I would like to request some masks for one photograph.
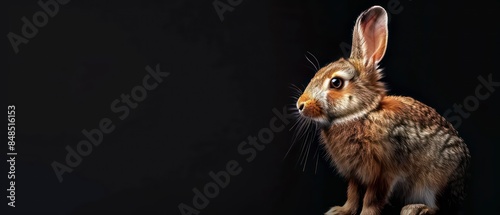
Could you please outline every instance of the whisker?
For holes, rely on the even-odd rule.
[[[302,94],[303,90],[297,86],[293,84],[292,85],[291,83],[290,88],[296,92],[294,93],[297,93]]]
[[[301,165],[303,165],[303,171],[305,171],[305,170],[310,152],[311,147],[314,140],[314,133],[315,123],[313,123],[311,119],[307,119],[308,127],[307,125],[306,131],[305,131],[307,135],[306,136],[304,139],[305,143],[304,144],[303,149],[301,153]]]
[[[308,125],[306,129],[307,129],[307,134],[305,138],[304,139],[305,142],[303,148],[301,152],[301,156],[299,156],[300,164],[303,165],[302,170],[303,171],[305,171],[307,164],[309,160],[309,154],[311,154],[311,150],[314,142],[315,142],[316,135],[317,125],[313,120],[309,119],[306,120]],[[316,147],[316,151],[313,156],[313,160],[316,155],[318,150],[318,147]]]
[[[301,166],[304,162],[304,156],[305,158],[304,152],[307,148],[307,144],[308,144],[307,140],[309,136],[309,133],[307,132],[310,125],[308,123],[308,125],[305,131],[305,136],[302,149],[300,156],[300,162]]]
[[[301,139],[304,134],[303,132],[304,122],[305,120],[303,118],[299,118],[300,121],[299,122],[296,127],[296,131],[293,136],[292,141],[292,142],[296,142]]]
[[[321,67],[318,60],[317,59],[313,54],[308,51],[306,52],[308,53],[313,57],[314,57],[315,60],[318,68],[322,68]]]
[[[306,120],[301,121],[306,123],[301,123],[301,125],[299,127],[299,132],[302,133],[299,137],[299,139],[303,138],[307,132],[306,132],[308,129],[310,125],[308,121]],[[304,119],[303,117],[302,119]]]
[[[297,108],[295,103],[303,93],[305,86],[301,84],[302,88],[292,83],[289,86],[292,92],[290,98],[293,99],[294,104],[290,104],[286,107],[290,112],[291,115],[295,117],[295,121],[294,121],[289,129],[289,131],[295,130],[293,134],[291,139],[291,143],[288,149],[283,158],[284,161],[289,155],[294,147],[299,147],[300,152],[298,156],[296,165],[303,165],[301,170],[305,171],[310,155],[314,149],[313,147],[317,133],[317,126],[315,121],[311,119],[302,116],[299,112]],[[315,59],[316,64],[306,55],[305,57],[317,71],[319,68],[319,63],[316,57],[309,52],[306,53],[310,55]],[[318,150],[316,147],[316,150],[312,156],[312,158],[316,157],[315,172],[317,171],[317,166],[319,161],[318,154]]]
[[[304,172],[307,164],[308,158],[309,153],[310,155],[311,144],[312,146],[312,141],[308,141],[309,143],[308,142],[308,147],[306,152],[304,166],[303,165],[303,170]]]
[[[295,128],[296,132],[294,134],[292,138],[292,147],[295,142],[299,142],[300,140],[304,140],[304,137],[307,133],[307,129],[310,125],[308,120],[305,118],[302,117],[298,118],[298,122],[299,121],[296,127]],[[299,156],[299,161],[301,159],[303,148]],[[291,150],[291,147],[290,148]]]
[[[303,126],[305,119],[301,117],[298,117],[294,124],[292,125],[292,129],[294,126],[296,131],[292,136],[292,143],[285,155],[283,159],[284,160],[288,155],[295,144],[297,141],[298,143],[298,136],[300,136],[301,130],[302,129],[298,129]],[[298,125],[299,125],[299,127],[295,127]]]
[[[310,144],[309,148],[311,148],[311,146],[315,143],[316,137],[315,133],[316,135],[317,133],[317,125],[318,124],[314,123],[313,124],[310,131],[308,132],[311,132],[312,136],[311,134],[311,139],[309,140]],[[319,146],[316,146],[316,150],[318,147]],[[313,157],[314,159],[314,154]],[[310,149],[309,150],[310,152]]]
[[[296,89],[300,90],[300,88],[298,88],[295,84],[291,83],[289,86],[290,89]]]
[[[306,59],[312,64],[316,71],[320,70],[318,69],[320,68],[316,68],[318,67],[311,61],[307,55],[305,55]],[[311,52],[306,52],[309,53]]]
[[[289,131],[290,131],[299,123],[300,119],[301,118],[297,119],[294,123],[290,128]]]
[[[305,152],[307,148],[307,144],[308,145],[306,140],[304,139],[306,142],[303,142],[302,149],[301,147],[301,152],[299,156],[299,160],[297,161],[298,165],[300,162],[300,165],[303,165],[305,160],[305,158],[304,160],[305,156],[304,152]],[[307,138],[309,134],[307,132],[306,137]]]
[[[322,147],[318,145],[316,148],[316,150],[313,157],[313,160],[315,156],[316,158],[315,173],[316,174],[317,174],[317,170],[319,159],[320,155],[319,157],[320,147]]]
[[[319,156],[317,156],[316,159],[315,172],[316,175],[317,173],[317,169],[319,160]]]

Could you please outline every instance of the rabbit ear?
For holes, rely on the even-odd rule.
[[[354,29],[353,34],[352,49],[350,58],[353,58],[363,60],[366,67],[371,64],[376,65],[384,56],[387,44],[388,31],[387,20],[388,19],[386,11],[381,6],[373,6],[361,14],[357,19]]]

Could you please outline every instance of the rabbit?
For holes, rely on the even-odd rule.
[[[385,84],[380,81],[382,74],[379,64],[385,54],[388,37],[388,17],[386,12],[381,6],[374,6],[361,13],[357,19],[353,30],[352,47],[349,58],[341,58],[319,69],[301,94],[296,103],[299,116],[318,125],[320,140],[338,173],[345,178],[348,184],[347,193],[347,200],[343,206],[334,206],[325,215],[344,214],[357,214],[362,201],[361,215],[373,215],[380,214],[384,206],[388,204],[391,197],[398,196],[403,202],[400,214],[437,214],[441,206],[450,205],[460,205],[465,196],[465,180],[470,162],[470,155],[467,146],[450,123],[432,108],[410,97],[387,95]]]

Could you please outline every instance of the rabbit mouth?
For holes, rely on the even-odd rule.
[[[307,100],[309,101],[299,103],[297,106],[298,109],[300,114],[305,117],[313,119],[317,118],[321,118],[324,117],[324,113],[323,110],[320,105],[315,102],[311,100]]]
[[[320,107],[314,106],[316,107],[310,106],[301,110],[300,108],[299,111],[300,116],[308,119],[319,124],[330,124],[333,119],[323,112],[323,111]]]

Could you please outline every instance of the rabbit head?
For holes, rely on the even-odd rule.
[[[376,108],[386,92],[385,86],[380,80],[382,76],[378,64],[383,57],[386,49],[388,33],[387,20],[388,19],[386,11],[381,6],[374,6],[363,12],[357,19],[353,32],[351,54],[348,59],[342,58],[325,66],[319,70],[311,80],[296,104],[297,108],[302,116],[309,118],[321,124],[326,125],[347,121],[362,116],[371,110]]]

